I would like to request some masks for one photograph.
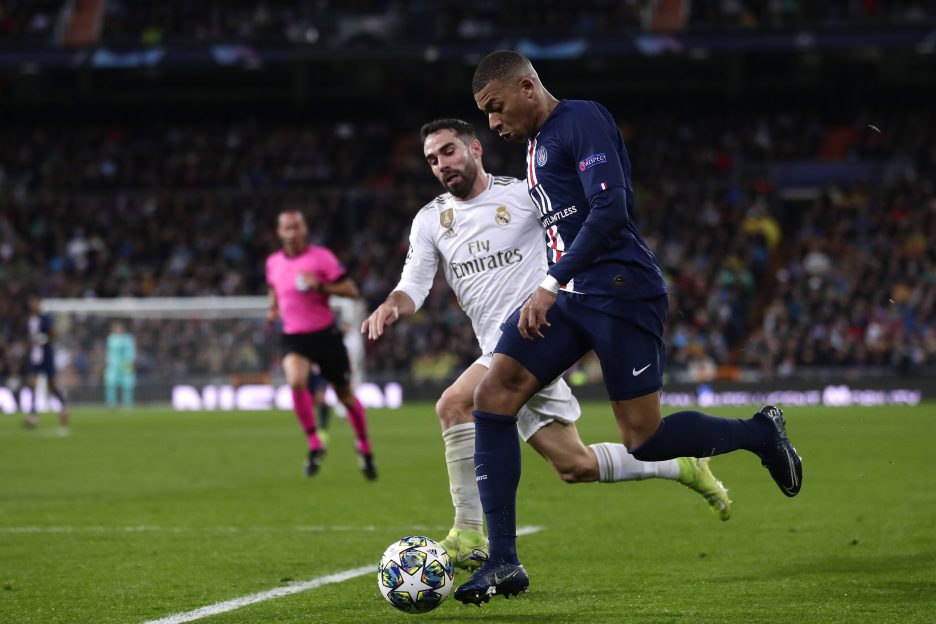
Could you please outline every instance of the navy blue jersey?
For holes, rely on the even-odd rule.
[[[50,340],[48,335],[53,327],[53,320],[51,315],[47,313],[42,313],[38,314],[31,314],[28,319],[28,332],[31,339],[34,343],[39,343],[44,344]]]
[[[527,183],[532,200],[539,207],[548,247],[549,273],[562,284],[564,290],[590,295],[602,295],[620,299],[642,299],[664,294],[666,289],[658,262],[641,237],[633,220],[633,189],[631,181],[631,167],[622,136],[609,112],[596,101],[562,100],[546,120],[535,137],[529,142],[527,154]]]
[[[31,314],[28,318],[28,333],[32,345],[28,351],[27,364],[27,372],[32,373],[44,372],[51,378],[54,374],[54,352],[52,346],[50,333],[53,328],[53,320],[51,314]]]

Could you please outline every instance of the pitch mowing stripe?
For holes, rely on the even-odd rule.
[[[376,567],[373,563],[363,566],[289,585],[202,607],[191,611],[144,622],[143,624],[182,624],[204,618],[232,611],[253,604],[314,589],[326,585],[338,583],[353,579],[376,571]],[[540,531],[543,527],[533,526],[518,527],[517,536],[527,535]]]
[[[303,525],[292,527],[239,527],[235,526],[199,527],[180,527],[149,525],[138,525],[134,526],[36,526],[0,527],[0,534],[46,534],[69,533],[138,533],[143,532],[166,533],[225,533],[258,532],[367,532],[384,531],[397,528],[403,532],[410,531],[435,532],[446,531],[451,527],[445,526],[408,526],[404,527],[331,525]]]

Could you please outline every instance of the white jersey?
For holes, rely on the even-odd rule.
[[[445,278],[454,291],[460,305],[470,319],[483,354],[492,353],[500,336],[500,325],[539,285],[547,272],[547,260],[539,212],[531,200],[525,182],[509,177],[489,176],[488,188],[475,198],[463,202],[446,192],[422,208],[413,221],[410,237],[410,247],[399,284],[393,289],[407,293],[419,310],[430,290],[441,259]]]

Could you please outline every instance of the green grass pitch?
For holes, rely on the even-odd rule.
[[[376,562],[389,542],[415,532],[441,538],[452,520],[441,438],[431,405],[419,403],[397,411],[371,410],[370,417],[380,480],[366,483],[356,466],[350,429],[343,420],[333,423],[330,449],[320,474],[311,480],[300,476],[305,444],[291,413],[179,413],[142,409],[129,412],[75,411],[71,436],[57,437],[53,415],[44,417],[38,431],[23,430],[18,416],[0,415],[0,622],[12,624],[140,623]],[[542,531],[519,538],[519,551],[531,577],[531,591],[519,600],[496,599],[479,609],[449,600],[434,612],[417,617],[396,612],[379,597],[372,574],[200,619],[210,624],[406,622],[415,617],[425,621],[547,624],[572,622],[707,623],[936,622],[936,495],[933,447],[936,442],[936,404],[910,408],[837,408],[788,410],[789,432],[804,458],[804,487],[797,499],[784,498],[754,457],[743,452],[713,459],[713,469],[729,488],[736,505],[732,520],[719,523],[696,494],[673,482],[570,485],[562,483],[538,456],[525,447],[519,511],[520,524],[541,526]],[[618,438],[607,406],[588,404],[579,428],[586,443]],[[722,409],[719,414],[739,417],[751,411]]]

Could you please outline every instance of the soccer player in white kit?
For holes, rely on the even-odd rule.
[[[526,183],[514,178],[489,175],[482,166],[482,147],[471,124],[457,119],[440,119],[425,124],[420,131],[427,163],[446,191],[421,209],[413,221],[408,253],[398,285],[361,326],[370,339],[377,340],[389,325],[417,311],[427,297],[440,262],[446,279],[471,322],[483,354],[444,391],[436,406],[443,432],[451,495],[455,511],[454,526],[442,543],[460,568],[475,568],[480,562],[471,556],[475,550],[487,551],[480,497],[475,479],[473,406],[475,390],[490,365],[502,322],[538,287],[548,269],[539,211],[530,199]],[[732,507],[725,488],[711,473],[707,459],[685,458],[656,462],[642,462],[633,458],[622,444],[602,443],[584,446],[574,424],[580,415],[580,406],[561,376],[534,395],[518,413],[518,430],[521,437],[549,461],[564,482],[612,482],[659,478],[676,480],[699,492],[722,521],[729,518]]]

